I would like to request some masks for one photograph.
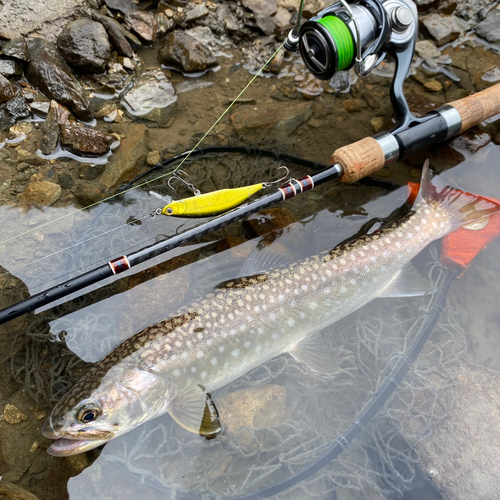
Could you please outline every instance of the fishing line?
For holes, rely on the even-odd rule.
[[[46,222],[38,226],[4,240],[0,242],[1,245],[48,225],[52,224],[65,218],[83,211],[115,198],[120,194],[124,194],[134,189],[138,188],[155,181],[168,175],[173,175],[191,155],[192,153],[203,141],[215,127],[229,111],[237,101],[251,85],[281,49],[285,43],[284,41],[252,78],[249,82],[214,123],[198,142],[193,149],[189,151],[178,166],[173,171],[165,173],[158,177],[144,182],[136,186],[112,195],[92,204],[59,217],[51,221]]]

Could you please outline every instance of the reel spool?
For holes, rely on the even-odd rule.
[[[415,48],[418,24],[418,13],[413,0],[340,0],[319,13],[301,26],[297,25],[289,34],[285,42],[285,48],[290,51],[300,50],[301,56],[310,72],[319,80],[330,80],[337,72],[354,68],[358,76],[366,76],[390,54],[396,61],[396,68],[391,93],[391,99],[397,118],[399,128],[404,128],[415,119],[410,112],[402,91],[402,85],[410,67]]]

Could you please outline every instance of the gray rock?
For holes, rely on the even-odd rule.
[[[107,62],[111,56],[111,47],[106,30],[101,23],[83,18],[67,24],[57,39],[57,46],[59,51],[69,65],[73,68],[80,71],[92,73],[102,73],[105,71]]]
[[[74,185],[75,183],[71,174],[67,172],[63,172],[58,175],[58,184],[64,189],[71,189]]]
[[[113,19],[107,16],[105,16],[96,12],[92,12],[92,17],[94,20],[99,22],[103,25],[107,32],[111,43],[116,49],[120,55],[131,58],[135,55],[125,33],[126,31],[120,23]]]
[[[171,118],[174,110],[177,99],[174,88],[171,82],[165,75],[160,68],[143,72],[135,81],[133,87],[124,94],[123,101],[127,110],[131,116],[156,122],[161,126],[167,125]]]
[[[47,41],[39,38],[29,39],[28,44],[30,59],[26,72],[26,76],[31,85],[37,87],[48,97],[57,101],[67,107],[75,116],[83,121],[91,121],[93,118],[93,113],[91,105],[84,92],[80,84],[76,79],[53,43]]]
[[[277,13],[278,7],[276,0],[242,0],[243,5],[247,8],[253,12],[256,17],[269,17]]]
[[[437,14],[432,14],[420,18],[420,20],[425,27],[436,42],[437,45],[440,46],[446,43],[456,40],[462,34],[462,29],[455,16],[441,16]]]
[[[272,35],[276,29],[276,25],[273,17],[263,16],[256,16],[255,19],[256,26],[266,35]]]
[[[0,75],[0,103],[6,102],[15,97],[17,93],[14,87],[9,80],[2,75]]]
[[[181,31],[176,31],[167,35],[161,42],[158,53],[158,58],[160,63],[177,68],[188,73],[204,71],[208,68],[217,64],[217,60],[213,55],[211,50],[194,38]]]
[[[137,5],[135,4],[130,0],[104,0],[106,4],[110,9],[115,10],[121,12],[125,14],[130,11],[133,10],[137,9]]]
[[[4,34],[7,38],[14,38],[37,31],[38,36],[43,36],[51,39],[55,39],[65,23],[69,20],[82,13],[86,4],[86,0],[1,0],[2,8],[0,11],[0,33]]]
[[[164,13],[158,13],[154,15],[157,23],[157,33],[159,34],[163,34],[170,30],[175,26],[175,22],[171,19],[167,17]]]
[[[138,10],[131,10],[125,16],[125,26],[134,32],[140,40],[141,42],[150,45],[156,38],[158,25],[155,16],[150,12]]]
[[[2,44],[2,54],[5,56],[17,59],[21,61],[27,62],[29,59],[28,47],[26,41],[23,37],[19,37],[9,41]]]
[[[477,34],[491,43],[495,43],[500,41],[500,11],[493,8],[489,13],[485,20],[478,24],[476,30]]]
[[[16,96],[10,100],[0,105],[0,130],[6,130],[15,124],[16,121],[25,118],[29,117],[29,109],[27,104],[24,98],[20,96]]]
[[[208,15],[209,11],[207,7],[203,4],[198,4],[200,5],[197,5],[186,13],[185,21],[190,22],[199,19]]]
[[[30,107],[33,112],[37,115],[43,118],[46,117],[50,109],[50,101],[46,100],[48,101],[36,101],[30,104]]]
[[[116,139],[113,135],[105,133],[93,128],[83,126],[76,122],[69,121],[61,127],[61,144],[71,148],[74,152],[86,155],[94,155],[101,156],[108,152],[111,145]]]
[[[43,154],[48,155],[52,153],[57,147],[59,138],[59,132],[58,117],[57,110],[55,106],[50,106],[49,110],[46,117],[45,121],[41,127],[42,131],[42,136],[40,144],[40,149]]]
[[[422,40],[417,42],[416,43],[416,51],[418,55],[424,59],[430,59],[441,56],[441,52],[437,49],[435,44],[429,40]]]
[[[15,77],[17,78],[22,76],[22,68],[18,62],[11,60],[4,59],[0,59],[0,74],[6,77]]]

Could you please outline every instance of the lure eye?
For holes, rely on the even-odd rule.
[[[93,404],[85,404],[78,410],[77,415],[78,420],[83,423],[88,423],[93,421],[101,414],[101,410]]]
[[[173,210],[172,208],[167,208],[166,212],[167,212],[168,215],[172,215],[174,211]]]

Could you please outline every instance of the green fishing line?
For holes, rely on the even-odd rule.
[[[337,48],[338,56],[338,67],[337,71],[341,71],[347,68],[352,63],[354,56],[354,41],[351,33],[348,27],[342,20],[335,16],[327,16],[318,21],[318,23],[324,26],[332,37]]]

